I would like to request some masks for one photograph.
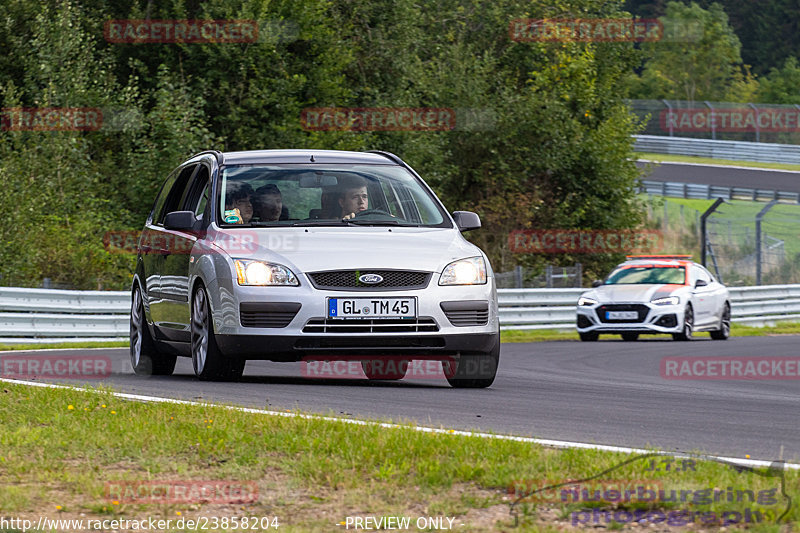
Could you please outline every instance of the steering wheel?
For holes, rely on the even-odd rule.
[[[383,215],[395,218],[392,214],[384,210],[380,209],[369,209],[355,213],[355,217],[359,217],[364,216],[376,214],[377,215]]]

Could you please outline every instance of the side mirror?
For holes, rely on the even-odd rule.
[[[695,288],[703,287],[708,285],[708,282],[704,280],[700,279],[699,279],[696,281]]]
[[[601,286],[604,283],[600,280],[594,280],[591,285],[594,288]]]
[[[479,216],[476,213],[468,211],[456,211],[451,214],[459,230],[463,232],[481,228],[481,224]]]
[[[182,230],[187,231],[193,229],[196,222],[195,214],[191,211],[175,211],[169,213],[165,216],[164,223],[165,229],[176,230]]]

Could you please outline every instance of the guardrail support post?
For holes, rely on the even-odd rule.
[[[721,204],[725,202],[724,198],[718,197],[715,201],[700,217],[701,233],[701,264],[706,267],[707,255],[707,219],[717,208]],[[717,277],[719,277],[719,273],[717,271]]]
[[[704,103],[711,111],[710,122],[711,120],[711,126],[712,140],[716,140],[716,121],[715,110],[709,101],[704,101]]]
[[[755,120],[756,138],[756,142],[760,142],[760,136],[759,115],[759,111],[757,107],[752,103],[748,103],[748,106],[752,108],[755,112]]]
[[[777,202],[775,199],[766,205],[756,216],[755,221],[755,236],[756,258],[756,285],[760,287],[762,279],[762,250],[761,227],[761,223],[764,216]]]
[[[668,110],[667,118],[667,122],[669,125],[669,136],[672,137],[673,135],[672,105],[669,103],[667,99],[663,99],[662,101],[666,106]]]

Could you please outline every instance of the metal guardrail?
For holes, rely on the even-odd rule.
[[[728,141],[682,137],[657,136],[645,135],[634,135],[634,149],[639,152],[694,156],[718,159],[795,164],[800,164],[800,145],[749,142],[739,141]]]
[[[665,182],[649,180],[643,180],[639,189],[642,193],[671,197],[697,199],[713,199],[721,197],[727,200],[744,200],[766,202],[775,200],[782,203],[800,203],[800,193],[762,189],[755,189],[736,187],[717,186],[677,182]]]
[[[129,324],[130,294],[123,291],[79,291],[13,288],[0,288],[0,344],[73,342],[127,340]],[[568,288],[564,289],[498,289],[500,323],[503,330],[558,329],[573,330],[575,322],[575,306],[578,298],[587,288]],[[730,287],[733,322],[751,325],[766,325],[781,321],[800,321],[800,285],[776,285],[756,287]]]
[[[572,330],[575,326],[575,306],[579,295],[588,289],[500,289],[498,293],[501,330],[561,329]],[[754,287],[729,287],[731,304],[732,322],[755,326],[771,325],[779,321],[800,322],[800,285],[774,285]]]

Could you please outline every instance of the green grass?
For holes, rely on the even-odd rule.
[[[51,349],[70,349],[93,348],[105,348],[128,347],[129,341],[109,341],[107,342],[90,342],[60,343],[48,344],[42,343],[20,344],[0,344],[0,351],[38,350]]]
[[[719,159],[667,154],[649,153],[635,153],[634,158],[652,161],[675,162],[684,162],[691,163],[738,166],[758,168],[762,168],[786,170],[800,170],[800,165],[795,164],[773,163],[744,161]]]
[[[454,516],[458,531],[511,530],[510,503],[517,496],[508,489],[520,480],[558,480],[591,477],[632,458],[628,455],[588,450],[556,450],[529,443],[387,428],[316,419],[244,413],[217,406],[196,406],[123,401],[105,392],[95,393],[3,383],[0,388],[0,516],[67,518],[195,518],[199,516],[279,516],[282,531],[334,531],[347,516]],[[145,481],[221,480],[256,483],[259,496],[255,504],[192,503],[135,504],[106,498],[106,483]],[[698,461],[696,470],[668,471],[660,461],[656,472],[648,471],[649,459],[635,459],[601,480],[658,480],[665,489],[697,490],[723,486],[756,491],[777,488],[777,479],[739,472],[714,462]],[[554,531],[566,525],[576,504],[523,502],[516,507],[522,518],[518,531]],[[780,507],[737,503],[698,504],[658,502],[649,505],[662,510],[690,508],[702,511],[740,510],[747,507],[770,511]],[[787,492],[797,498],[798,474],[787,472]],[[630,509],[646,505],[635,501],[624,506]],[[789,518],[800,519],[796,507]],[[750,531],[771,531],[762,525]]]

